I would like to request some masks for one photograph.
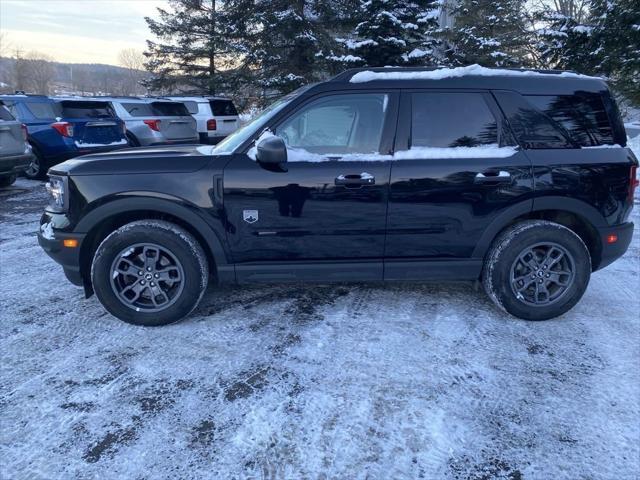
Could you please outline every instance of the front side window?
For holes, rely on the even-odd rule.
[[[475,147],[498,144],[498,130],[496,120],[484,99],[481,93],[412,93],[412,114],[411,147],[443,148],[470,147]]]
[[[611,144],[615,144],[614,135],[601,95],[594,93],[581,93],[574,95],[532,95],[526,96],[527,101],[562,127],[576,144],[584,147]]]
[[[354,94],[334,95],[323,97],[308,104],[284,121],[276,130],[276,134],[284,140],[288,148],[304,150],[315,154],[338,155],[378,153],[380,146],[388,96],[382,93],[368,93],[366,94]]]

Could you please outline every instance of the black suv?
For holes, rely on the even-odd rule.
[[[326,82],[305,87],[275,102],[259,116],[216,146],[155,147],[89,155],[58,164],[49,171],[52,200],[41,220],[39,243],[63,267],[69,281],[84,286],[87,297],[95,291],[106,310],[124,321],[147,326],[172,323],[191,313],[210,282],[353,281],[480,280],[497,306],[522,319],[543,320],[565,313],[579,301],[587,286],[591,272],[603,268],[626,252],[634,227],[628,220],[633,205],[637,160],[628,148],[619,112],[604,80],[567,72],[496,70],[473,67],[434,70],[390,68],[348,71]]]

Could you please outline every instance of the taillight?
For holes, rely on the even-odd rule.
[[[634,165],[630,167],[630,177],[629,196],[629,200],[633,203],[634,198],[635,190],[638,186],[640,182],[637,177],[637,167],[638,166]]]
[[[154,120],[144,120],[143,122],[150,128],[155,131],[160,131],[160,128],[159,128],[161,120],[157,119],[152,119]]]
[[[24,124],[22,124],[21,127],[23,138],[24,141],[26,142],[28,139],[28,130],[26,125]]]
[[[50,125],[59,133],[63,136],[68,137],[73,137],[74,129],[73,125],[68,122],[56,122]]]
[[[208,120],[207,121],[207,130],[216,130],[217,128],[217,124],[215,119],[210,119]]]

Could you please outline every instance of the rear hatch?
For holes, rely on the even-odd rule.
[[[22,123],[16,120],[0,100],[0,157],[4,157],[20,155],[25,153],[25,134],[22,127]]]
[[[189,113],[184,104],[177,102],[159,101],[155,101],[150,104],[155,114],[159,121],[159,131],[170,141],[187,140],[191,139],[195,141],[197,135],[196,121]]]
[[[238,129],[239,123],[238,113],[232,101],[224,99],[213,99],[209,101],[212,113],[216,121],[216,130],[218,133],[226,136]]]
[[[124,131],[123,122],[117,118],[115,113],[109,102],[88,100],[65,100],[60,102],[61,112],[61,122],[67,122],[73,126],[72,138],[78,148],[95,148],[127,144]]]

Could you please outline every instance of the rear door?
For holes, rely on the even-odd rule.
[[[476,249],[489,225],[506,211],[526,213],[531,210],[533,189],[531,164],[526,155],[516,147],[499,109],[490,93],[481,91],[449,91],[416,90],[403,92],[395,156],[391,172],[385,267],[385,279],[422,278],[429,275],[429,270],[444,266],[445,271],[438,273],[454,277],[466,272],[465,268],[473,263],[477,269],[482,263],[478,260],[465,265],[461,263],[434,263],[433,260],[465,261],[476,256]]]
[[[123,122],[117,118],[114,111],[108,102],[96,101],[89,101],[65,100],[60,102],[62,122],[70,122],[73,126],[73,138],[78,148],[91,148],[122,144],[126,144]]]
[[[193,139],[197,138],[196,122],[190,114],[184,104],[177,102],[166,102],[159,101],[150,103],[157,118],[161,120],[159,126],[160,131],[168,141],[175,141]]]
[[[269,171],[255,161],[253,153],[235,155],[224,170],[224,204],[228,226],[227,234],[239,280],[312,278],[361,279],[381,280],[385,237],[387,195],[391,163],[390,151],[392,147],[397,115],[397,94],[367,91],[363,93],[331,93],[314,97],[298,107],[270,129],[287,143],[288,163],[285,171]]]
[[[17,121],[5,107],[2,101],[0,101],[0,157],[5,157],[23,154],[25,150],[25,140],[21,122]]]
[[[219,134],[225,136],[230,134],[239,128],[239,120],[238,113],[232,101],[224,99],[213,99],[209,101],[212,113],[216,121],[216,129]]]

